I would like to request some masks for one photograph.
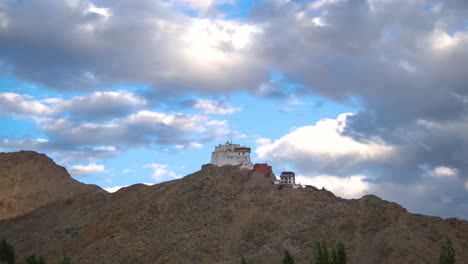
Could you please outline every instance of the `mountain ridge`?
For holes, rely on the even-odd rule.
[[[289,188],[280,189],[272,184],[268,177],[252,178],[260,176],[234,166],[217,167],[205,164],[201,170],[188,175],[181,179],[148,186],[140,184],[124,188],[114,193],[97,192],[78,195],[65,200],[53,202],[16,218],[0,221],[0,238],[5,238],[15,246],[21,260],[32,254],[43,255],[53,264],[64,256],[70,256],[74,263],[239,263],[241,254],[247,259],[247,263],[267,264],[280,262],[286,248],[298,263],[313,263],[313,252],[316,241],[322,241],[330,248],[340,242],[344,243],[348,257],[348,263],[437,263],[441,243],[447,238],[451,240],[457,253],[458,263],[465,263],[468,259],[468,221],[412,214],[398,204],[385,201],[373,195],[348,200],[337,197],[331,192],[314,188],[293,189]]]
[[[53,201],[66,199],[80,193],[93,192],[97,191],[100,192],[105,191],[95,185],[84,184],[77,181],[70,176],[65,168],[56,164],[52,159],[43,154],[32,151],[18,151],[20,152],[0,153],[0,219],[5,219],[17,216],[47,204]]]

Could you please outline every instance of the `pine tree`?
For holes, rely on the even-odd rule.
[[[455,252],[452,246],[452,244],[450,240],[448,239],[447,238],[441,246],[440,255],[440,264],[455,264]]]
[[[7,243],[6,240],[2,240],[0,243],[0,264],[14,264],[15,262],[15,255],[14,251],[13,246]]]
[[[330,264],[330,257],[327,249],[325,245],[323,245],[323,258],[322,263],[325,264]]]
[[[345,250],[343,243],[340,242],[337,247],[336,251],[337,259],[334,264],[346,264],[347,262],[347,260]]]
[[[320,242],[316,242],[315,256],[316,264],[330,264],[330,257],[327,249],[325,245],[324,244]]]
[[[294,264],[294,260],[287,250],[285,250],[285,255],[282,261],[282,264]]]
[[[35,255],[31,255],[27,260],[27,264],[46,264],[45,258],[42,256],[36,257]]]
[[[241,264],[247,264],[247,263],[244,257],[243,256],[242,254],[241,257]]]
[[[318,264],[322,264],[323,254],[321,242],[317,241],[316,243],[315,250],[315,263]]]
[[[338,264],[340,263],[338,257],[337,251],[334,247],[332,250],[331,260],[330,263],[333,264]]]

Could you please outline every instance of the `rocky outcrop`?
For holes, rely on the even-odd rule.
[[[0,153],[0,219],[4,219],[14,217],[25,213],[54,201],[66,199],[80,193],[98,192],[103,190],[96,186],[92,185],[83,184],[73,179],[68,173],[65,168],[59,166],[44,154],[40,154],[32,151],[21,151],[13,153]]]
[[[280,263],[285,249],[290,251],[297,263],[313,263],[314,246],[317,241],[322,241],[330,247],[341,241],[345,246],[350,263],[368,264],[383,263],[438,263],[438,256],[441,243],[447,236],[452,241],[457,253],[458,263],[468,263],[468,225],[466,221],[411,214],[397,204],[385,201],[375,196],[368,196],[355,200],[346,200],[335,196],[330,192],[313,188],[295,189],[290,188],[278,189],[267,180],[253,180],[248,172],[232,166],[217,167],[207,165],[201,170],[182,179],[152,186],[136,185],[122,189],[115,193],[91,193],[52,203],[19,217],[0,222],[0,238],[4,238],[14,245],[20,262],[32,254],[45,256],[52,264],[64,256],[70,256],[73,263],[183,263],[240,263],[240,255],[244,255],[248,263],[264,264]]]

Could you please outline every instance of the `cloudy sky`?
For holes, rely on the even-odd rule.
[[[468,219],[468,1],[464,0],[288,0],[61,0],[0,0],[0,151],[34,150],[48,154],[80,181],[97,184],[110,190],[136,183],[152,184],[185,176],[209,161],[214,146],[229,140],[252,147],[252,160],[272,164],[277,175],[283,170],[295,170],[300,182],[326,188],[345,198],[357,198],[370,193],[401,204],[412,212]]]

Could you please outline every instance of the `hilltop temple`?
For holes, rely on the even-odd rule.
[[[282,186],[290,186],[293,188],[298,188],[302,186],[300,184],[296,184],[295,179],[295,173],[290,171],[286,171],[282,172],[279,180],[278,181],[272,170],[272,167],[265,163],[258,163],[253,165],[250,158],[251,149],[249,147],[243,146],[239,144],[234,144],[228,141],[224,144],[219,144],[212,153],[211,158],[211,164],[220,167],[226,165],[230,165],[239,166],[244,169],[247,169],[251,171],[251,175],[255,178],[263,177],[264,178],[271,178],[271,183],[275,185]]]
[[[251,163],[250,156],[251,149],[248,147],[242,146],[239,144],[232,144],[232,142],[226,142],[225,144],[216,146],[214,151],[212,152],[211,159],[211,164],[218,166],[231,165],[239,165],[244,168],[251,170],[253,169],[253,164]]]

